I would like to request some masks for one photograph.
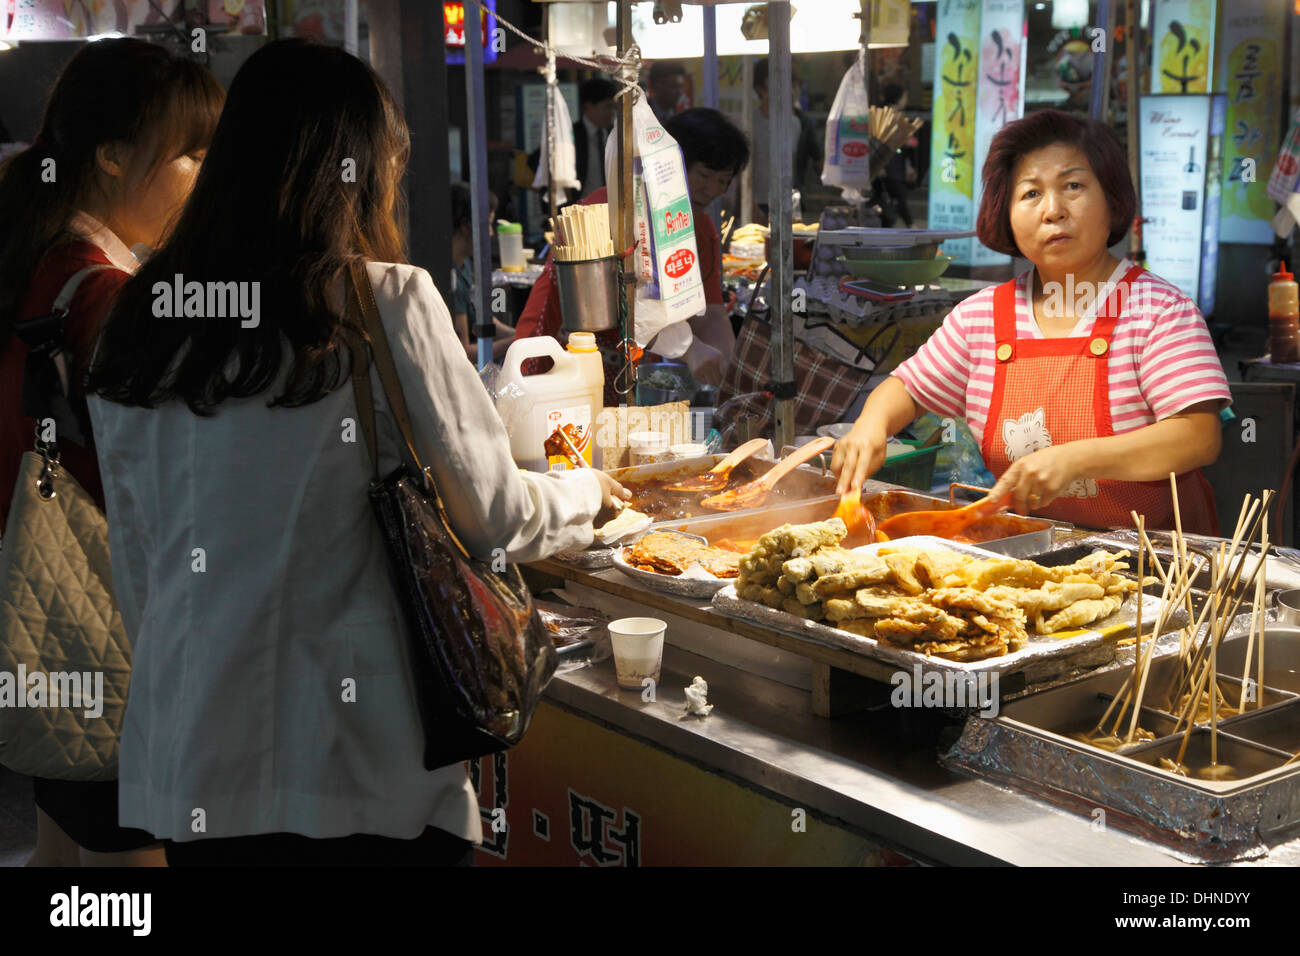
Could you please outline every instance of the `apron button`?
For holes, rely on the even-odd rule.
[[[1004,343],[998,347],[996,354],[997,359],[1004,362],[1009,360],[1013,351],[1011,344]]]
[[[1108,342],[1103,338],[1099,337],[1093,339],[1089,345],[1089,349],[1092,354],[1099,357],[1107,353],[1108,347]]]

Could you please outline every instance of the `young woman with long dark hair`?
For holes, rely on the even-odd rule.
[[[222,90],[205,68],[137,39],[110,39],[83,46],[64,68],[50,96],[35,143],[9,159],[0,172],[0,529],[2,533],[22,454],[32,449],[35,422],[22,414],[20,397],[28,348],[13,331],[13,322],[51,313],[56,298],[73,276],[90,266],[104,267],[86,275],[77,288],[62,329],[78,366],[85,366],[96,329],[119,289],[140,265],[131,247],[158,247],[189,193],[221,108]],[[38,844],[29,865],[162,863],[162,853],[148,833],[118,827],[116,781],[90,783],[36,779]],[[61,441],[62,464],[102,508],[104,501],[94,446]],[[85,412],[73,375],[72,404]]]
[[[287,39],[268,44],[248,59],[235,78],[193,196],[167,245],[125,287],[102,333],[88,385],[111,515],[114,586],[134,648],[134,673],[121,750],[122,820],[168,840],[168,863],[466,862],[481,833],[478,801],[462,763],[427,772],[401,620],[366,493],[371,472],[349,379],[358,329],[345,318],[344,276],[351,264],[364,263],[408,406],[418,456],[430,466],[457,535],[478,556],[526,560],[590,542],[593,522],[623,490],[599,471],[522,474],[512,462],[506,434],[427,271],[406,264],[395,209],[408,151],[407,127],[384,86],[368,65],[340,50]],[[235,289],[247,308],[217,316],[196,299],[177,316],[176,283]],[[372,364],[381,474],[397,466],[400,439]]]

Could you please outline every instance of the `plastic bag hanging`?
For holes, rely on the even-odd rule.
[[[636,345],[646,349],[666,328],[672,331],[655,344],[655,350],[671,358],[683,354],[693,341],[686,319],[703,313],[706,306],[684,160],[676,141],[669,135],[644,99],[638,96],[633,105],[634,146],[633,185],[636,250],[634,255],[637,280],[634,329]],[[606,174],[613,218],[617,207],[619,183],[615,137],[609,137],[606,148]]]
[[[840,186],[845,200],[856,203],[864,202],[871,189],[871,131],[869,101],[865,78],[865,53],[860,48],[858,56],[842,79],[827,120],[824,160],[821,178],[823,186]]]
[[[557,189],[562,191],[555,195],[562,204],[564,195],[563,190],[582,188],[576,170],[576,149],[573,136],[573,125],[567,104],[555,79],[554,53],[548,55],[547,74],[547,102],[544,141],[536,174],[532,184],[533,189]],[[550,174],[552,153],[554,157],[554,176]]]

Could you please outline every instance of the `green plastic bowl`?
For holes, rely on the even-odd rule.
[[[934,259],[910,260],[878,260],[872,261],[852,260],[841,257],[841,261],[846,271],[855,276],[893,285],[910,286],[928,283],[940,277],[946,270],[952,260],[951,256],[940,252]]]

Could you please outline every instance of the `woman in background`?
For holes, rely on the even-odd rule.
[[[22,454],[32,449],[35,421],[21,413],[21,389],[28,348],[13,332],[13,322],[49,314],[58,295],[73,276],[92,266],[77,288],[61,331],[81,369],[88,361],[96,328],[119,290],[140,264],[131,250],[159,246],[189,194],[221,110],[223,91],[205,68],[137,39],[109,39],[82,46],[63,70],[49,98],[35,144],[10,159],[0,174],[0,530],[2,534]],[[38,846],[28,865],[162,865],[163,853],[150,833],[118,827],[118,781],[92,782],[34,779]],[[61,462],[102,509],[104,497],[93,443],[73,444],[65,423],[59,423]],[[84,423],[85,401],[73,375],[71,398]]]

